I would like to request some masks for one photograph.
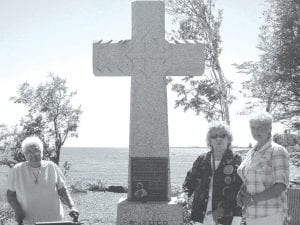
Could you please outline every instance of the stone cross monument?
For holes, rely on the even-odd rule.
[[[170,197],[169,147],[168,134],[168,126],[166,76],[191,76],[202,75],[204,68],[204,47],[202,43],[185,41],[170,43],[165,40],[165,10],[163,1],[133,1],[132,6],[132,39],[115,42],[109,41],[105,43],[99,42],[93,44],[93,71],[96,76],[131,76],[130,132],[129,153],[128,195],[126,200],[119,201],[118,210],[118,224],[130,224],[134,225],[151,223],[165,225],[178,224],[178,215],[176,219],[169,210],[176,206],[169,203]],[[154,203],[153,207],[148,207]]]

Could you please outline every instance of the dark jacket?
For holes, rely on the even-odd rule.
[[[236,196],[243,182],[237,174],[237,169],[241,162],[241,155],[234,153],[230,150],[226,150],[224,153],[220,163],[214,174],[212,200],[212,211],[219,207],[224,208],[224,216],[219,220],[219,224],[230,225],[234,216],[242,216],[242,209],[236,204]],[[200,155],[194,163],[192,169],[188,171],[188,172],[183,185],[183,190],[188,193],[189,198],[194,193],[193,199],[191,216],[191,220],[199,222],[203,222],[206,211],[208,200],[210,182],[212,174],[212,168],[211,163],[212,151]]]

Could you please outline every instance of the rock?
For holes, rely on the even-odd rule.
[[[123,186],[107,186],[109,187],[105,190],[109,192],[120,193],[127,193],[128,189],[127,187]]]

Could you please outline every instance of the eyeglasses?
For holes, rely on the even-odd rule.
[[[26,147],[25,154],[36,155],[42,154],[41,153],[41,151],[39,147],[37,146],[32,146],[34,145]]]
[[[25,154],[30,155],[40,155],[41,153],[41,151],[37,150],[38,151],[33,151],[27,150],[25,153]]]
[[[218,134],[220,135],[214,134],[216,135],[211,135],[211,137],[209,138],[213,139],[217,139],[219,137],[220,138],[224,138],[228,135],[226,134]]]

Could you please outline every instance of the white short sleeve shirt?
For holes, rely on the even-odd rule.
[[[15,192],[17,199],[25,213],[24,225],[33,225],[37,222],[42,222],[61,221],[63,218],[63,209],[57,190],[66,186],[64,176],[58,166],[52,162],[48,161],[42,161],[42,164],[41,168],[31,168],[27,162],[18,163],[9,171],[8,182],[8,189]]]

